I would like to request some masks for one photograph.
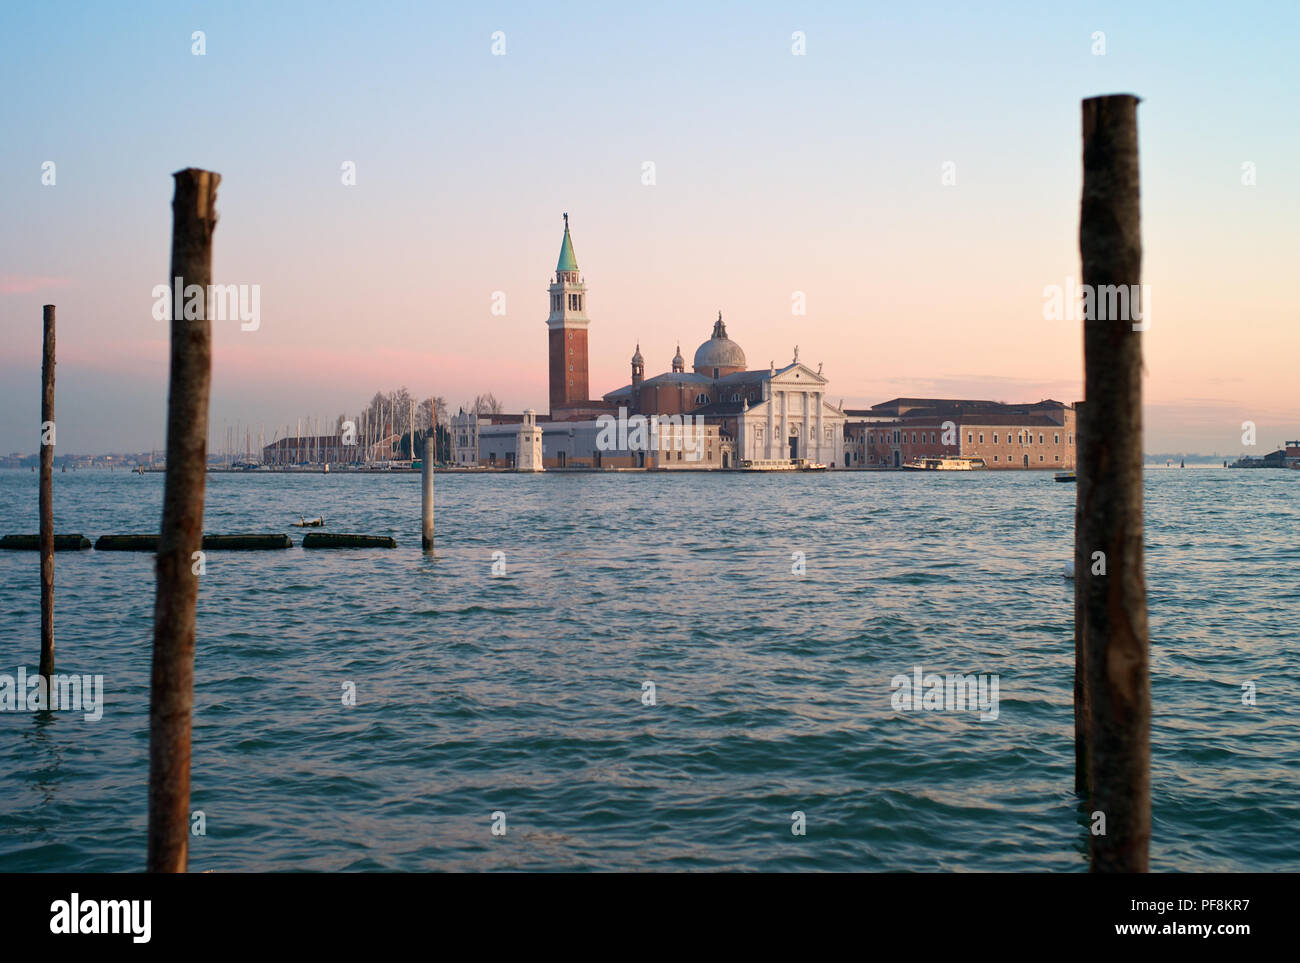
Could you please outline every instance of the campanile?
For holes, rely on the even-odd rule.
[[[549,342],[549,398],[552,418],[560,407],[585,404],[589,398],[587,332],[589,321],[586,312],[586,286],[581,280],[565,213],[565,225],[562,245],[553,283],[549,286],[550,310],[547,322]]]

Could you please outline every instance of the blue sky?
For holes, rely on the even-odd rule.
[[[1264,444],[1300,434],[1289,371],[1300,351],[1291,281],[1300,203],[1296,117],[1300,116],[1300,4],[1258,4],[859,4],[444,5],[424,3],[42,3],[0,9],[0,81],[5,87],[0,190],[0,451],[36,449],[41,303],[60,305],[59,447],[66,452],[161,447],[166,378],[165,331],[149,318],[150,290],[166,276],[172,170],[198,165],[223,174],[214,270],[220,280],[261,284],[266,322],[256,334],[217,331],[212,414],[214,442],[236,421],[271,426],[354,410],[377,389],[400,385],[456,403],[492,390],[512,409],[545,405],[545,287],[566,209],[590,293],[593,392],[623,385],[633,344],[642,343],[649,374],[665,368],[678,340],[689,355],[721,308],[754,366],[784,360],[796,341],[851,406],[927,392],[1020,400],[1078,397],[1081,362],[1078,329],[1041,319],[1041,288],[1078,275],[1079,100],[1098,93],[1135,92],[1141,97],[1145,278],[1161,311],[1147,339],[1148,449],[1239,450],[1240,421],[1256,420]],[[790,292],[807,292],[809,316],[791,319]],[[357,163],[357,187],[340,187],[341,161]],[[957,186],[940,187],[939,164],[956,162]],[[510,295],[505,318],[488,313],[494,291]],[[41,164],[56,161],[57,185],[41,185]],[[1259,169],[1255,187],[1239,183],[1244,161]],[[806,56],[791,56],[792,32],[806,34]],[[506,57],[491,55],[493,31],[505,32]],[[205,31],[206,54],[192,55],[192,31]],[[644,161],[656,164],[657,184],[640,182]],[[1105,32],[1106,55],[1093,55],[1094,31]]]

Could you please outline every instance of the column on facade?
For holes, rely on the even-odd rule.
[[[783,460],[788,459],[788,455],[789,421],[788,417],[789,407],[789,390],[781,390],[781,397],[782,401],[781,410],[781,441],[777,457]]]
[[[814,394],[814,402],[816,406],[815,428],[817,439],[817,455],[815,460],[820,463],[825,461],[822,450],[823,440],[824,436],[823,431],[823,392],[819,391]]]
[[[767,387],[768,403],[766,453],[764,457],[768,460],[775,458],[774,451],[775,425],[775,414],[776,398],[769,381]]]
[[[802,396],[802,404],[803,434],[804,441],[802,455],[803,457],[812,459],[815,442],[812,437],[812,423],[810,407],[810,393],[806,389],[801,392]]]

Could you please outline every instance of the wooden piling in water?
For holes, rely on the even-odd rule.
[[[157,557],[154,644],[151,680],[149,813],[147,869],[151,872],[183,872],[187,869],[195,628],[198,579],[192,557],[201,547],[206,471],[209,396],[211,377],[211,331],[206,293],[211,280],[212,238],[216,224],[215,201],[220,175],[203,170],[187,169],[174,174],[173,230],[169,281],[183,292],[191,285],[199,285],[204,293],[204,318],[186,321],[182,304],[173,302],[167,425],[166,474],[161,527]]]
[[[1081,588],[1085,570],[1091,563],[1083,536],[1084,523],[1083,508],[1087,495],[1087,474],[1076,454],[1075,468],[1076,486],[1074,565],[1074,632],[1075,660],[1073,693],[1075,749],[1075,792],[1086,800],[1089,794],[1088,759],[1088,711],[1086,699],[1086,668],[1084,656],[1083,610],[1083,592]],[[1080,402],[1075,404],[1075,429],[1076,453],[1081,452],[1085,430],[1086,403]]]
[[[1080,228],[1083,285],[1095,294],[1084,321],[1086,427],[1081,436],[1077,470],[1085,485],[1078,491],[1082,566],[1075,571],[1082,627],[1090,807],[1105,816],[1104,834],[1089,833],[1093,872],[1147,872],[1150,835],[1150,702],[1149,649],[1143,554],[1142,397],[1142,345],[1131,317],[1099,317],[1102,286],[1120,285],[1137,292],[1141,277],[1140,198],[1136,109],[1139,99],[1129,94],[1089,98],[1082,102],[1083,176]]]
[[[41,648],[39,662],[39,673],[48,679],[54,672],[54,556],[55,546],[52,495],[52,482],[55,432],[54,426],[55,368],[55,304],[43,305],[43,340],[40,469],[38,502],[39,510],[41,609]]]
[[[429,552],[433,550],[434,528],[434,473],[433,469],[434,453],[434,439],[432,433],[424,439],[422,467],[422,551]]]

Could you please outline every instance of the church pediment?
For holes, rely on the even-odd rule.
[[[770,382],[774,388],[811,388],[815,390],[822,389],[829,383],[828,379],[800,362],[795,362],[778,371],[771,377]]]

